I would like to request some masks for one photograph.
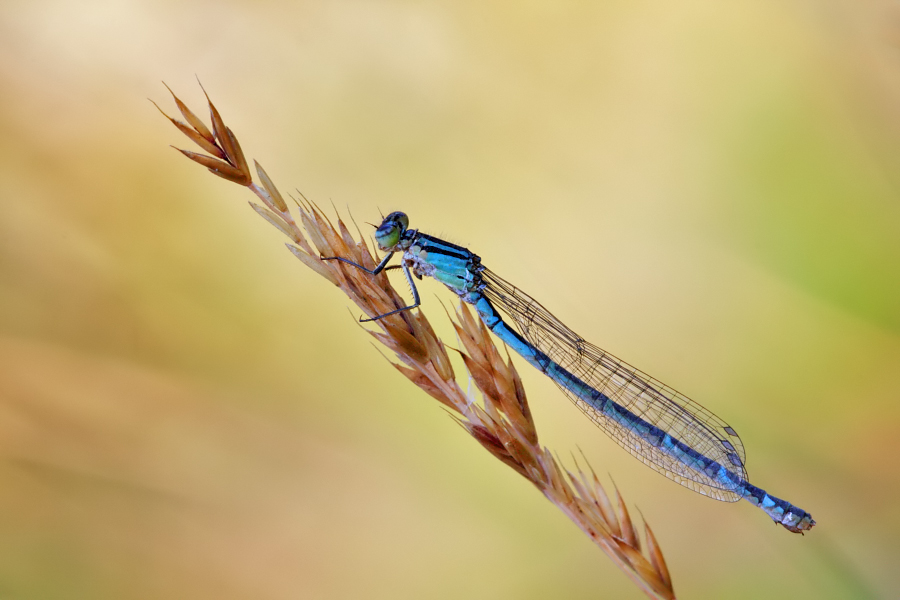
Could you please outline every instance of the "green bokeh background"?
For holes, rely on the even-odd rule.
[[[641,595],[581,533],[522,479],[489,457],[428,397],[389,367],[354,321],[359,310],[285,251],[279,234],[247,208],[248,191],[213,177],[166,146],[187,144],[145,99],[149,96],[174,112],[161,78],[203,115],[198,74],[249,156],[258,159],[284,191],[299,187],[309,198],[371,223],[391,209],[408,211],[414,226],[474,249],[491,268],[527,290],[584,336],[710,407],[742,433],[753,482],[813,513],[819,525],[806,537],[792,536],[745,503],[731,505],[707,500],[645,469],[592,426],[548,381],[519,361],[544,443],[566,458],[579,450],[653,526],[682,598],[863,598],[900,596],[900,108],[900,12],[876,0],[611,2],[58,2],[5,0],[0,7],[0,592],[3,598],[637,598]],[[441,304],[453,300],[438,284],[419,286],[431,320],[453,341]]]

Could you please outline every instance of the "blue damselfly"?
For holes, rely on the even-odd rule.
[[[394,212],[386,216],[374,235],[381,249],[388,253],[372,271],[343,257],[327,257],[323,260],[342,260],[375,276],[384,270],[395,252],[403,252],[400,265],[412,290],[414,303],[366,320],[371,321],[417,307],[421,303],[413,278],[433,277],[455,292],[463,301],[472,304],[487,327],[517,353],[551,379],[597,425],[635,457],[659,473],[696,492],[723,501],[733,502],[743,498],[763,509],[776,523],[799,534],[816,524],[809,513],[748,483],[745,466],[745,452],[740,437],[727,423],[696,402],[587,341],[558,320],[538,302],[482,265],[479,257],[467,249],[409,228],[407,214]]]

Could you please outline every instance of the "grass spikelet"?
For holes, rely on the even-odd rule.
[[[640,550],[640,545],[638,536],[634,527],[625,503],[617,487],[615,487],[618,510],[618,519],[622,528],[621,535],[628,545]]]
[[[289,216],[288,206],[281,195],[262,167],[258,162],[253,161],[259,178],[271,201],[272,208],[284,216]]]
[[[468,397],[457,381],[444,343],[438,338],[423,311],[406,311],[372,322],[369,333],[395,356],[394,367],[405,377],[449,410],[458,423],[488,452],[531,482],[538,490],[582,530],[648,597],[670,599],[675,597],[669,572],[656,538],[645,523],[646,555],[642,550],[637,530],[617,488],[615,508],[593,470],[567,471],[547,448],[541,446],[522,382],[512,360],[502,356],[485,325],[463,303],[451,318],[462,349],[457,350],[483,399],[479,404]],[[304,198],[297,203],[295,219],[272,180],[258,163],[254,162],[261,186],[254,183],[239,143],[207,96],[212,123],[211,131],[176,97],[175,102],[188,124],[169,118],[181,132],[212,156],[181,150],[186,156],[224,178],[249,188],[263,202],[263,206],[250,203],[258,214],[295,242],[286,246],[303,263],[338,287],[370,318],[406,306],[384,272],[374,277],[341,262],[319,260],[324,256],[343,256],[372,269],[377,261],[364,240],[356,241],[341,219],[335,227],[314,204]]]
[[[294,241],[299,242],[300,240],[294,238],[295,234],[294,230],[288,227],[287,224],[272,211],[251,201],[249,203],[253,209],[272,225],[277,228],[283,233]]]
[[[669,587],[671,587],[671,578],[663,555],[650,526],[645,521],[645,535],[647,546],[647,553],[654,568],[660,580]]]

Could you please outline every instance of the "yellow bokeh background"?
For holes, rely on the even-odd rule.
[[[900,13],[888,2],[845,0],[817,3],[687,0],[671,3],[463,2],[177,2],[5,0],[0,11],[0,594],[9,598],[638,598],[638,591],[573,525],[526,482],[479,449],[437,404],[392,369],[355,322],[359,310],[285,251],[280,234],[248,209],[249,192],[210,175],[167,147],[189,145],[146,99],[177,113],[160,79],[205,116],[198,75],[249,156],[260,161],[284,192],[294,190],[365,225],[391,210],[407,211],[414,227],[471,248],[491,268],[529,292],[581,335],[689,395],[725,419],[743,435],[752,482],[812,512],[819,525],[805,537],[791,535],[747,503],[723,504],[696,495],[645,468],[593,427],[548,380],[518,360],[543,440],[570,466],[579,452],[654,528],[681,598],[868,598],[900,595],[900,83]],[[454,341],[443,310],[453,295],[428,280],[420,285],[425,309],[446,340]]]

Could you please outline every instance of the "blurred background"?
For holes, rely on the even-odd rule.
[[[868,598],[900,595],[900,169],[900,10],[887,0],[610,2],[181,2],[4,0],[0,16],[0,598],[637,598],[641,595],[593,544],[526,482],[479,449],[436,403],[394,371],[355,322],[359,310],[285,251],[281,235],[247,208],[250,192],[212,176],[168,147],[190,145],[146,99],[178,114],[160,79],[206,119],[199,77],[242,144],[286,193],[292,189],[363,224],[402,208],[415,226],[475,250],[491,268],[532,294],[580,334],[699,401],[729,422],[743,436],[752,482],[812,512],[819,525],[805,538],[789,534],[747,503],[723,504],[697,495],[646,469],[605,437],[544,377],[518,360],[543,441],[566,461],[579,450],[654,528],[682,598]],[[439,303],[453,303],[451,293],[427,280],[420,287],[426,310],[447,341],[455,340]]]

